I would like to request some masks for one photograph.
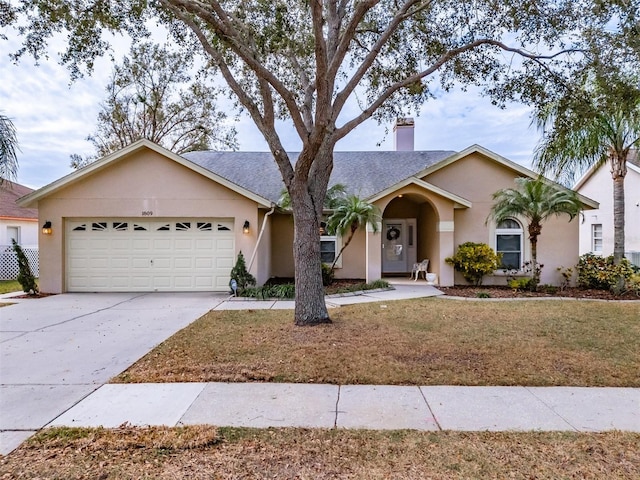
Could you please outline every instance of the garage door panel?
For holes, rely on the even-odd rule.
[[[152,247],[152,243],[150,239],[144,238],[134,238],[131,243],[131,248],[135,251],[147,251],[151,249]]]
[[[214,259],[216,269],[229,269],[233,268],[234,264],[234,259],[231,257],[218,257]]]
[[[213,219],[191,220],[182,218],[150,221],[127,219],[83,219],[67,222],[67,290],[72,291],[149,291],[158,290],[169,291],[212,290],[227,291],[230,271],[235,262],[233,222]]]

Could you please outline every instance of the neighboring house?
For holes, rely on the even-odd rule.
[[[613,205],[613,183],[608,163],[591,169],[576,183],[574,189],[580,193],[599,202],[600,208],[585,212],[581,220],[580,231],[580,254],[591,253],[607,256],[613,254],[614,242]],[[640,157],[637,151],[633,151],[630,155],[627,162],[627,174],[625,178],[625,248],[626,256],[640,267]]]
[[[284,186],[270,153],[228,152],[193,152],[179,156],[143,139],[20,199],[21,206],[39,208],[40,223],[51,222],[53,234],[40,236],[42,255],[40,286],[44,292],[85,291],[228,291],[229,274],[239,250],[244,254],[249,268],[261,285],[271,277],[293,277],[294,267],[292,251],[293,223],[291,214],[274,207]],[[383,213],[381,233],[359,230],[335,271],[338,278],[363,278],[369,281],[392,275],[408,275],[415,263],[429,258],[429,271],[438,275],[441,286],[464,282],[445,261],[463,241],[507,244],[510,258],[529,259],[529,247],[523,223],[516,221],[500,226],[485,223],[492,204],[491,194],[501,188],[514,186],[514,178],[536,174],[477,145],[462,151],[413,151],[413,121],[397,125],[396,152],[335,152],[331,183],[342,183],[353,193],[377,205]],[[558,283],[556,266],[572,266],[578,261],[578,222],[555,217],[546,224],[539,242],[539,261],[544,264],[542,283]],[[323,261],[330,262],[340,247],[340,238],[322,236]],[[502,271],[486,278],[485,283],[507,284]],[[596,208],[598,204],[584,197],[585,208]]]
[[[0,279],[15,279],[18,273],[17,262],[12,247],[12,239],[22,246],[29,259],[32,269],[37,277],[38,259],[38,208],[27,208],[19,206],[16,202],[19,198],[35,191],[27,187],[4,179],[0,187]]]

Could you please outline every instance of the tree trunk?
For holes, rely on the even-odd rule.
[[[538,269],[537,254],[537,239],[541,232],[541,225],[535,222],[530,224],[528,228],[529,232],[529,237],[531,249],[532,277],[532,281],[531,290],[535,290],[540,282],[540,270]]]
[[[613,188],[613,210],[614,232],[614,248],[613,252],[615,264],[619,264],[624,257],[625,249],[625,203],[624,182],[626,171],[626,165],[622,161],[622,169],[619,165],[612,166]]]
[[[312,168],[308,178],[295,177],[289,188],[294,216],[294,241],[293,250],[295,273],[295,324],[301,326],[308,326],[332,322],[326,307],[321,267],[320,230],[320,222],[322,214],[323,202],[331,169],[330,167],[320,174]],[[323,159],[331,161],[331,157]],[[299,163],[303,154],[298,159]]]
[[[614,264],[619,265],[624,258],[625,250],[625,204],[624,181],[627,172],[626,165],[626,154],[623,159],[619,156],[611,155],[612,166],[611,171],[613,179],[613,206],[614,236],[614,248],[613,252],[614,258]],[[623,276],[619,276],[611,289],[615,295],[623,292],[626,284],[626,280]]]

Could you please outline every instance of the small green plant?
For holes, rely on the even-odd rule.
[[[291,299],[295,298],[295,284],[287,283],[285,284],[268,284],[258,287],[250,287],[245,289],[242,293],[243,296],[251,298],[256,298],[264,300],[267,299]]]
[[[640,273],[634,273],[628,278],[626,287],[628,291],[630,291],[636,294],[636,296],[640,297]]]
[[[476,297],[479,298],[491,298],[491,294],[488,292],[484,291],[480,291],[476,293]]]
[[[556,294],[559,288],[553,285],[549,284],[538,285],[538,290],[551,295]]]
[[[577,283],[580,288],[593,289],[612,290],[616,289],[619,279],[622,278],[626,281],[634,274],[633,269],[630,263],[627,259],[623,259],[618,265],[614,264],[613,255],[607,257],[603,257],[588,253],[581,256],[576,268],[578,273]]]
[[[533,261],[526,261],[523,265],[523,271],[527,274],[531,275],[527,284],[526,283],[526,287],[529,291],[534,292],[537,290],[538,286],[541,276],[542,269],[544,265],[539,263],[535,263],[535,266]]]
[[[483,243],[466,242],[460,245],[456,253],[453,257],[446,258],[445,261],[453,266],[455,270],[461,273],[467,282],[471,283],[476,286],[481,285],[483,277],[488,274],[493,273],[499,266],[501,259],[501,254],[497,254],[491,247]]]
[[[560,274],[561,278],[559,289],[561,292],[566,290],[570,286],[573,276],[574,271],[572,267],[566,268],[561,266],[556,269]]]
[[[16,253],[19,269],[17,280],[20,284],[24,292],[33,295],[38,294],[38,288],[35,277],[32,272],[28,262],[28,260],[21,247],[13,238],[12,241],[13,251]]]
[[[242,294],[247,287],[256,285],[256,279],[247,270],[244,257],[241,250],[238,255],[237,260],[235,265],[232,269],[230,275],[231,281],[235,280],[237,287],[237,293]]]
[[[321,264],[322,272],[322,276],[323,284],[325,287],[330,285],[333,283],[334,279],[334,272],[333,268],[329,265],[324,263]]]
[[[390,284],[385,280],[380,279],[375,281],[374,281],[367,284],[364,286],[370,287],[366,289],[380,289],[389,288]]]
[[[508,281],[508,285],[512,290],[516,291],[520,291],[531,290],[533,282],[532,278],[527,277],[525,278],[513,278]]]

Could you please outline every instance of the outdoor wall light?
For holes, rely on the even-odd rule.
[[[243,232],[244,234],[248,234],[250,231],[250,224],[248,220],[245,220],[244,224],[243,225]]]
[[[45,235],[51,235],[52,233],[52,224],[50,221],[46,221],[43,225],[42,229],[42,233]]]

